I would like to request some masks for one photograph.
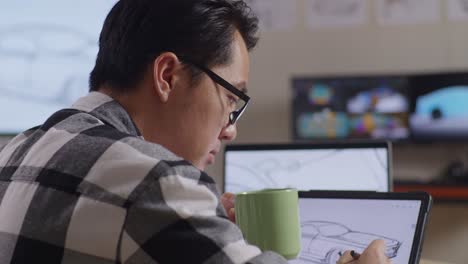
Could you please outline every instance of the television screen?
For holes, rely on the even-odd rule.
[[[23,0],[21,1],[2,1],[0,14],[0,134],[15,134],[31,127],[41,124],[52,113],[62,108],[70,106],[76,99],[86,94],[88,90],[88,76],[94,65],[98,48],[98,37],[105,17],[117,0],[84,0],[80,1],[64,0]]]
[[[299,140],[310,139],[339,139],[354,138],[400,140],[408,138],[409,134],[408,116],[409,106],[406,89],[407,85],[407,79],[403,77],[345,77],[323,78],[293,78],[293,104],[294,138]]]
[[[437,74],[415,75],[409,77],[411,115],[410,120],[411,133],[415,140],[447,140],[468,139],[468,73],[449,73],[447,74]]]

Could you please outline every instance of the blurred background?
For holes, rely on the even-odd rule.
[[[395,190],[425,190],[434,195],[435,201],[427,231],[423,252],[423,258],[456,263],[466,263],[464,248],[468,241],[468,0],[248,0],[261,21],[261,38],[258,46],[251,54],[251,75],[249,85],[250,105],[238,124],[238,138],[231,144],[256,143],[328,142],[334,140],[390,140],[393,145],[393,175]],[[76,2],[68,0],[18,1],[0,1],[0,146],[20,131],[39,124],[53,112],[68,105],[87,92],[88,75],[92,68],[97,51],[97,39],[105,16],[115,2],[110,0],[89,0]],[[216,164],[207,170],[222,187],[223,181],[223,158],[220,154]]]

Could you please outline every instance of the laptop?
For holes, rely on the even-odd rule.
[[[391,181],[391,145],[387,142],[335,142],[334,143],[300,144],[234,145],[226,146],[224,156],[224,191],[234,193],[269,188],[294,188],[305,191],[310,190],[354,190],[387,192],[392,190]]]
[[[299,192],[299,209],[301,225],[301,251],[297,259],[289,262],[293,264],[335,264],[343,252],[347,250],[353,250],[360,254],[373,240],[380,239],[384,240],[386,245],[385,253],[391,260],[393,264],[408,264],[419,263],[425,225],[432,203],[431,197],[425,193],[390,193],[338,191],[334,192],[326,191]]]

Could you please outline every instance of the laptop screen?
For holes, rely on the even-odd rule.
[[[392,259],[392,263],[397,264],[409,263],[413,248],[418,220],[422,203],[418,200],[398,200],[331,198],[299,198],[299,204],[301,227],[301,252],[296,260],[289,261],[294,264],[317,263],[336,263],[340,253],[350,249],[360,253],[374,240],[379,239],[384,240],[386,245],[385,254]]]
[[[390,190],[390,160],[389,147],[387,143],[352,144],[344,143],[342,144],[292,145],[257,145],[227,146],[225,153],[225,179],[224,183],[225,191],[234,193],[269,188],[295,188],[299,190],[360,190],[385,192]]]

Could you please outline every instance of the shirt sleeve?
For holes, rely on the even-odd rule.
[[[287,263],[285,259],[273,252],[262,252],[256,247],[246,243],[238,227],[228,219],[212,178],[185,162],[160,162],[134,192],[137,197],[129,206],[120,242],[120,263],[127,263],[250,263],[254,264],[267,263],[273,264],[280,263]]]

